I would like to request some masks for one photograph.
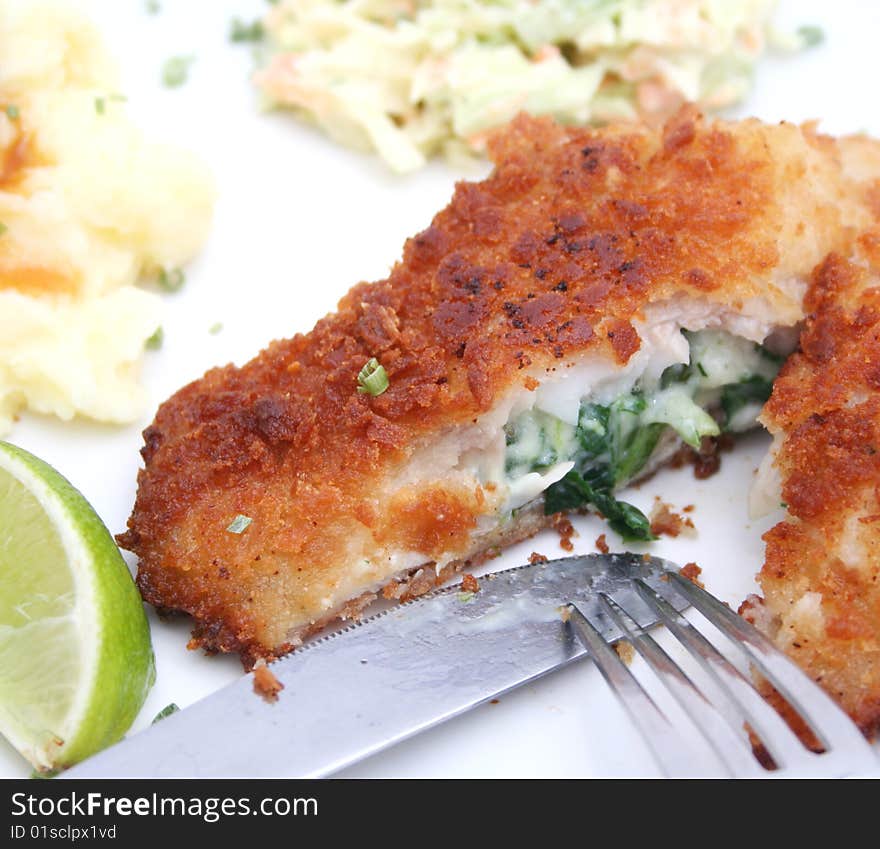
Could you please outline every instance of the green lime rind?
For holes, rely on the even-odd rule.
[[[89,618],[86,629],[90,637],[81,650],[89,654],[85,667],[91,671],[86,680],[79,682],[80,689],[63,730],[57,736],[64,739],[48,746],[35,740],[31,749],[22,744],[19,728],[10,734],[0,726],[0,730],[39,770],[66,768],[120,740],[136,718],[155,680],[155,663],[148,624],[141,599],[124,559],[106,527],[85,498],[67,479],[45,462],[19,447],[0,441],[0,466],[32,492],[42,507],[52,514],[46,521],[65,525],[58,530],[82,580],[77,579],[77,592],[88,592],[82,609]]]

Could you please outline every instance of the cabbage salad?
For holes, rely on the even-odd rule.
[[[685,100],[712,110],[740,101],[749,89],[753,67],[773,37],[769,22],[776,0],[280,0],[268,14],[261,29],[265,37],[262,66],[254,78],[271,105],[290,107],[344,145],[377,152],[396,173],[418,170],[433,154],[456,158],[484,153],[488,131],[507,122],[520,111],[552,116],[563,123],[598,124],[614,120],[666,116]],[[793,36],[785,46],[803,46]]]

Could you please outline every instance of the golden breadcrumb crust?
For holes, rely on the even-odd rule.
[[[834,697],[869,735],[880,728],[880,392],[880,233],[872,232],[861,238],[863,261],[859,265],[832,254],[816,271],[805,303],[809,313],[798,351],[784,365],[762,417],[772,432],[783,435],[775,460],[782,479],[782,497],[788,516],[766,534],[766,561],[758,578],[765,599],[751,599],[741,611],[770,633],[779,645]]]
[[[146,600],[160,608],[185,611],[196,619],[194,643],[207,649],[240,652],[246,663],[288,651],[306,634],[342,613],[344,606],[329,602],[340,586],[354,584],[351,599],[377,590],[375,565],[364,551],[415,551],[431,562],[471,558],[478,517],[497,510],[497,497],[490,489],[445,479],[388,490],[387,483],[440,434],[469,426],[516,388],[533,391],[539,377],[590,352],[622,365],[641,347],[635,323],[647,305],[685,300],[761,314],[761,320],[792,326],[802,317],[800,300],[809,271],[830,250],[846,248],[851,230],[874,219],[867,185],[848,180],[840,144],[807,126],[709,123],[686,108],[659,131],[629,126],[602,130],[563,128],[546,119],[519,118],[492,141],[495,170],[484,182],[460,182],[448,207],[408,243],[387,280],[357,284],[311,332],[275,342],[246,366],[214,369],[166,401],[146,432],[136,505],[120,544],[139,555],[138,584]],[[357,374],[371,356],[379,358],[391,382],[386,392],[375,397],[357,392]],[[253,519],[240,535],[225,530],[238,513]],[[850,154],[862,167],[877,151]],[[359,585],[353,569],[366,570]]]

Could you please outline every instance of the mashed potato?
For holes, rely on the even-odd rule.
[[[145,342],[160,325],[161,297],[134,286],[139,277],[162,268],[175,268],[190,260],[205,240],[210,223],[213,198],[212,180],[205,166],[190,154],[145,140],[140,130],[127,120],[115,68],[94,26],[69,5],[31,0],[4,0],[0,12],[0,265],[0,435],[8,431],[17,412],[25,407],[67,419],[79,414],[103,421],[130,422],[141,413],[145,394],[136,381]]]

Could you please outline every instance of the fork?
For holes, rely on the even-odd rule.
[[[663,773],[671,777],[699,776],[748,777],[877,775],[880,765],[875,750],[841,708],[795,664],[755,628],[706,591],[677,573],[670,572],[667,586],[691,605],[711,625],[699,629],[643,580],[634,577],[632,588],[678,641],[673,647],[695,668],[691,675],[617,602],[628,594],[599,593],[599,603],[586,616],[576,604],[566,604],[570,626],[626,709],[654,755]],[[768,704],[754,685],[755,671],[774,687],[806,724],[821,746],[821,752],[808,749],[776,710]],[[600,635],[610,619],[645,662],[658,697],[665,695],[670,707],[660,707],[614,647]],[[724,654],[704,632],[712,629],[728,648]],[[770,757],[758,760],[761,746]]]

